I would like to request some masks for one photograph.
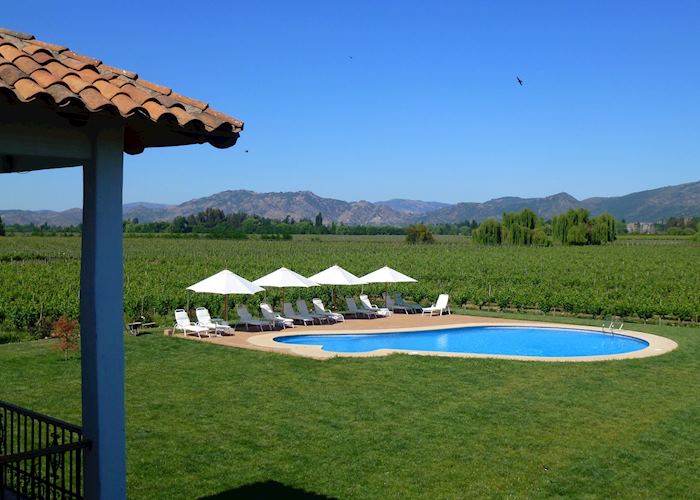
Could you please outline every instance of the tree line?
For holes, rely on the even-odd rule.
[[[136,218],[123,221],[123,229],[125,234],[145,234],[204,235],[215,238],[245,238],[252,233],[271,239],[285,238],[295,234],[369,235],[406,235],[409,242],[432,242],[433,235],[455,235],[472,236],[476,243],[488,245],[523,245],[546,246],[553,244],[576,245],[601,244],[614,241],[618,234],[627,232],[624,220],[618,221],[608,213],[592,218],[586,209],[573,209],[546,221],[528,208],[520,212],[504,213],[501,220],[487,219],[480,224],[475,220],[466,220],[458,223],[418,224],[409,227],[354,225],[333,222],[326,225],[320,212],[313,220],[305,218],[297,220],[289,216],[280,220],[242,213],[227,214],[217,208],[209,208],[197,214],[177,217],[171,221],[159,221],[142,223]],[[58,235],[76,235],[81,233],[81,224],[66,226],[51,226],[47,224],[4,224],[0,216],[0,236],[13,233],[47,236]],[[693,235],[700,242],[700,217],[673,217],[655,224],[656,234],[681,235]]]

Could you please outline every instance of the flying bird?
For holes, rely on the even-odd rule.
[[[523,87],[523,81],[518,77],[520,76],[516,76],[517,81],[521,87],[522,85]]]
[[[250,151],[246,149],[245,152],[246,153],[248,153]]]

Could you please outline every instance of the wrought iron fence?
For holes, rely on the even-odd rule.
[[[84,439],[80,427],[0,400],[0,500],[8,498],[37,499],[63,499],[70,500],[83,498],[83,451],[91,444]]]

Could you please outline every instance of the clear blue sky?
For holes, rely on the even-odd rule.
[[[15,1],[3,3],[2,24],[138,73],[246,121],[246,127],[236,147],[226,150],[198,146],[158,149],[125,158],[124,202],[145,201],[176,203],[231,188],[264,191],[311,190],[320,195],[349,200],[403,198],[448,201],[481,201],[500,196],[540,196],[566,191],[577,197],[620,194],[700,179],[700,1],[560,1],[303,1],[148,1],[123,3],[75,1],[25,5]],[[81,173],[79,168],[0,176],[0,208],[63,209],[81,205]],[[516,74],[526,82],[522,88],[516,84]]]

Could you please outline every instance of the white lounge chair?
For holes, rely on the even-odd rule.
[[[196,307],[197,325],[206,327],[214,331],[217,336],[222,335],[233,335],[235,330],[221,318],[216,318],[212,319],[207,308],[201,307]]]
[[[313,298],[312,302],[314,306],[314,310],[316,314],[322,315],[337,322],[343,322],[345,319],[343,315],[339,313],[335,313],[327,310],[324,306],[322,301],[318,298]]]
[[[298,299],[296,303],[297,309],[301,315],[307,316],[312,318],[317,321],[321,324],[325,322],[330,324],[331,319],[327,315],[323,314],[315,314],[310,312],[307,305],[306,301],[303,299]]]
[[[433,315],[437,314],[438,315],[442,315],[446,310],[448,314],[452,314],[448,304],[449,298],[449,294],[440,294],[435,304],[431,306],[426,308],[422,308],[422,315],[428,314]]]
[[[292,304],[288,302],[283,302],[283,312],[285,316],[293,320],[300,321],[304,326],[308,323],[313,324],[315,319],[309,315],[305,315],[299,314],[294,311]]]
[[[346,314],[349,314],[356,318],[361,317],[359,316],[365,317],[368,319],[373,319],[377,317],[377,315],[374,311],[370,311],[358,308],[354,298],[352,297],[346,297],[345,299],[348,310]]]
[[[406,307],[397,305],[392,297],[385,293],[384,296],[386,306],[390,311],[395,312],[401,312],[407,314],[411,311]]]
[[[267,326],[271,331],[273,328],[273,323],[269,321],[265,320],[260,320],[254,319],[250,313],[245,305],[240,305],[242,306],[237,307],[237,312],[240,319],[239,324],[243,324],[247,330],[249,326],[253,326],[259,328],[260,331],[263,331],[263,327]]]
[[[177,309],[175,312],[175,316],[176,322],[174,326],[174,331],[181,330],[185,336],[188,334],[193,334],[200,338],[203,333],[210,337],[210,329],[206,327],[197,325],[191,321],[187,313],[184,309]]]
[[[266,303],[261,303],[260,308],[264,319],[268,320],[273,322],[273,324],[283,326],[281,328],[294,327],[294,323],[292,319],[283,317],[277,313],[275,313],[270,305]]]
[[[385,317],[389,316],[393,313],[387,308],[381,308],[371,303],[367,295],[363,294],[359,296],[362,309],[375,312],[378,316]]]

